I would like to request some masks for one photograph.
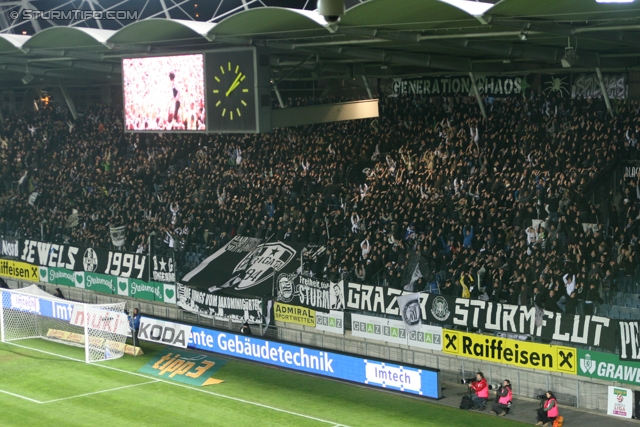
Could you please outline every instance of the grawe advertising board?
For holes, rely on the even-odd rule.
[[[635,361],[621,361],[618,355],[614,354],[578,349],[578,355],[579,359],[577,375],[586,377],[631,384],[640,386],[640,364]]]
[[[188,348],[204,350],[289,369],[407,393],[433,398],[440,398],[439,371],[402,365],[341,354],[265,340],[258,338],[196,327],[192,327]]]

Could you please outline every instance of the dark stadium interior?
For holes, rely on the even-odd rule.
[[[42,337],[46,345],[34,352],[56,351],[49,339],[84,350],[86,364],[124,357],[121,371],[140,377],[137,356],[147,361],[167,350],[166,360],[180,359],[176,349],[218,354],[231,372],[247,361],[250,373],[272,367],[436,400],[463,410],[459,399],[468,394],[478,410],[490,409],[494,395],[513,420],[551,424],[540,406],[559,404],[572,423],[589,427],[599,421],[594,413],[631,417],[632,390],[640,381],[640,285],[640,0],[483,0],[198,0],[66,1],[0,0],[0,353]],[[322,407],[296,408],[306,393],[282,404],[298,387],[253,390],[246,398],[228,397],[242,388],[222,371],[221,380],[202,376],[199,386],[219,384],[202,393],[281,412],[325,423]],[[28,398],[32,380],[14,373],[0,384],[0,393],[34,403],[49,403],[101,393],[92,391],[69,397]],[[351,396],[321,398],[347,412]],[[8,370],[27,362],[17,356],[7,363]],[[25,397],[8,389],[25,382]],[[640,417],[640,392],[636,391],[636,417]],[[118,384],[104,393],[129,388]]]

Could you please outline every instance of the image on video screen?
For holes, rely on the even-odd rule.
[[[206,131],[204,73],[204,54],[137,58],[125,58],[122,65],[126,131]]]

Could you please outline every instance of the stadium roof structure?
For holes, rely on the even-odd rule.
[[[219,6],[228,1],[223,12],[199,9],[203,13],[193,13],[196,0],[160,0],[161,9],[143,14],[131,21],[77,20],[33,19],[20,22],[24,10],[45,3],[32,0],[4,1],[0,2],[0,86],[14,87],[26,73],[36,77],[30,84],[65,82],[85,84],[107,82],[121,72],[120,61],[125,56],[190,52],[249,45],[269,47],[274,81],[339,79],[359,77],[400,77],[474,73],[487,75],[543,73],[573,70],[640,70],[640,0],[623,3],[599,3],[605,0],[490,0],[482,2],[463,0],[346,0],[348,9],[338,24],[330,24],[314,10],[316,0],[307,0],[301,9],[264,5],[268,0],[219,0]],[[89,4],[96,10],[105,12],[118,6],[102,7],[99,0],[84,1],[70,0],[57,10]],[[129,9],[136,1],[118,3]]]

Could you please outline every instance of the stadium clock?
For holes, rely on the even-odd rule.
[[[209,124],[208,128],[209,132],[257,132],[262,131],[259,118],[261,113],[259,104],[261,88],[261,81],[260,74],[265,72],[258,66],[256,49],[244,49],[214,52],[207,54],[206,72],[207,76],[208,105],[207,112]]]

